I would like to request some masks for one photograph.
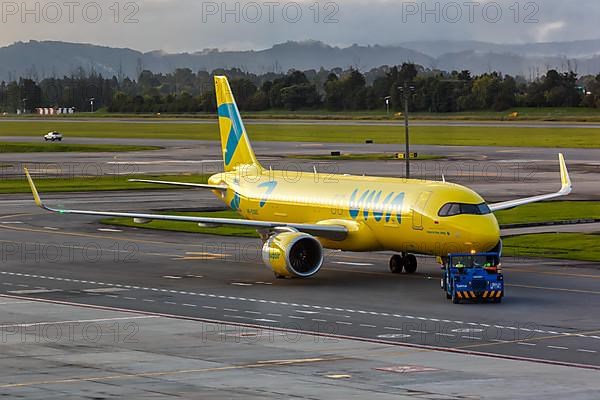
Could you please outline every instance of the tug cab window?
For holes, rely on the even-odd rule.
[[[461,215],[486,215],[491,213],[490,209],[486,203],[478,204],[452,203],[447,203],[439,210],[438,216],[443,217],[447,217]]]

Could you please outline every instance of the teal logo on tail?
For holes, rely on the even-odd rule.
[[[245,130],[238,110],[236,105],[232,103],[226,103],[218,107],[218,113],[219,117],[228,118],[232,122],[230,130],[227,137],[227,141],[225,151],[225,165],[228,166],[231,164],[233,157],[244,134]]]

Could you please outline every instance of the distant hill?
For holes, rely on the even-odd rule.
[[[467,69],[477,74],[490,71],[497,71],[513,75],[522,75],[528,78],[549,69],[567,70],[569,66],[583,74],[600,74],[600,39],[563,43],[541,43],[510,45],[471,41],[420,41],[403,43],[397,46],[367,46],[355,45],[343,48],[315,41],[281,43],[264,50],[236,51],[220,51],[216,49],[209,49],[194,53],[171,54],[160,51],[144,53],[130,49],[105,47],[96,45],[50,41],[19,42],[12,45],[0,48],[0,81],[22,76],[33,77],[37,79],[54,76],[70,75],[82,67],[86,71],[94,70],[105,76],[123,76],[136,77],[141,68],[164,73],[186,66],[194,71],[236,67],[254,73],[284,72],[292,68],[300,70],[338,67],[347,68],[352,66],[365,71],[374,67],[412,62],[431,68],[447,70],[460,70]]]

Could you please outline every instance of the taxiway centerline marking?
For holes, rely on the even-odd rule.
[[[318,309],[322,309],[322,306],[284,302],[280,301],[240,297],[219,295],[207,293],[199,293],[164,289],[143,287],[136,287],[125,285],[97,282],[98,285],[102,285],[129,288],[134,288],[146,291],[155,291],[168,292],[176,294],[189,295],[203,297],[207,297],[240,301],[257,302],[288,306]],[[77,279],[53,277],[49,277],[42,275],[36,275],[4,271],[0,271],[0,275],[14,276],[31,278],[59,280],[77,283],[82,283],[82,281]],[[418,317],[407,315],[393,314],[392,317],[403,319],[418,319],[424,321],[432,321],[427,317]],[[453,322],[460,325],[479,326],[484,326],[479,323],[455,320]],[[357,314],[361,310],[337,308],[333,309],[342,312],[347,312],[353,314]],[[593,337],[577,333],[562,332],[561,335],[566,336],[577,336],[589,338]],[[505,329],[515,330],[519,330],[527,332],[532,332],[529,328],[506,326]],[[382,316],[390,316],[390,314],[371,311],[365,311],[371,315]],[[120,296],[112,295],[107,296],[117,298]],[[539,330],[543,333],[548,333],[550,332]],[[226,311],[233,311],[233,309],[226,309]]]

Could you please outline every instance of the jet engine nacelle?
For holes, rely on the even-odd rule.
[[[307,278],[317,273],[321,268],[323,261],[323,248],[320,242],[314,237],[307,234],[293,231],[274,234],[263,244],[262,255],[264,263],[271,268],[277,277],[294,277]]]

